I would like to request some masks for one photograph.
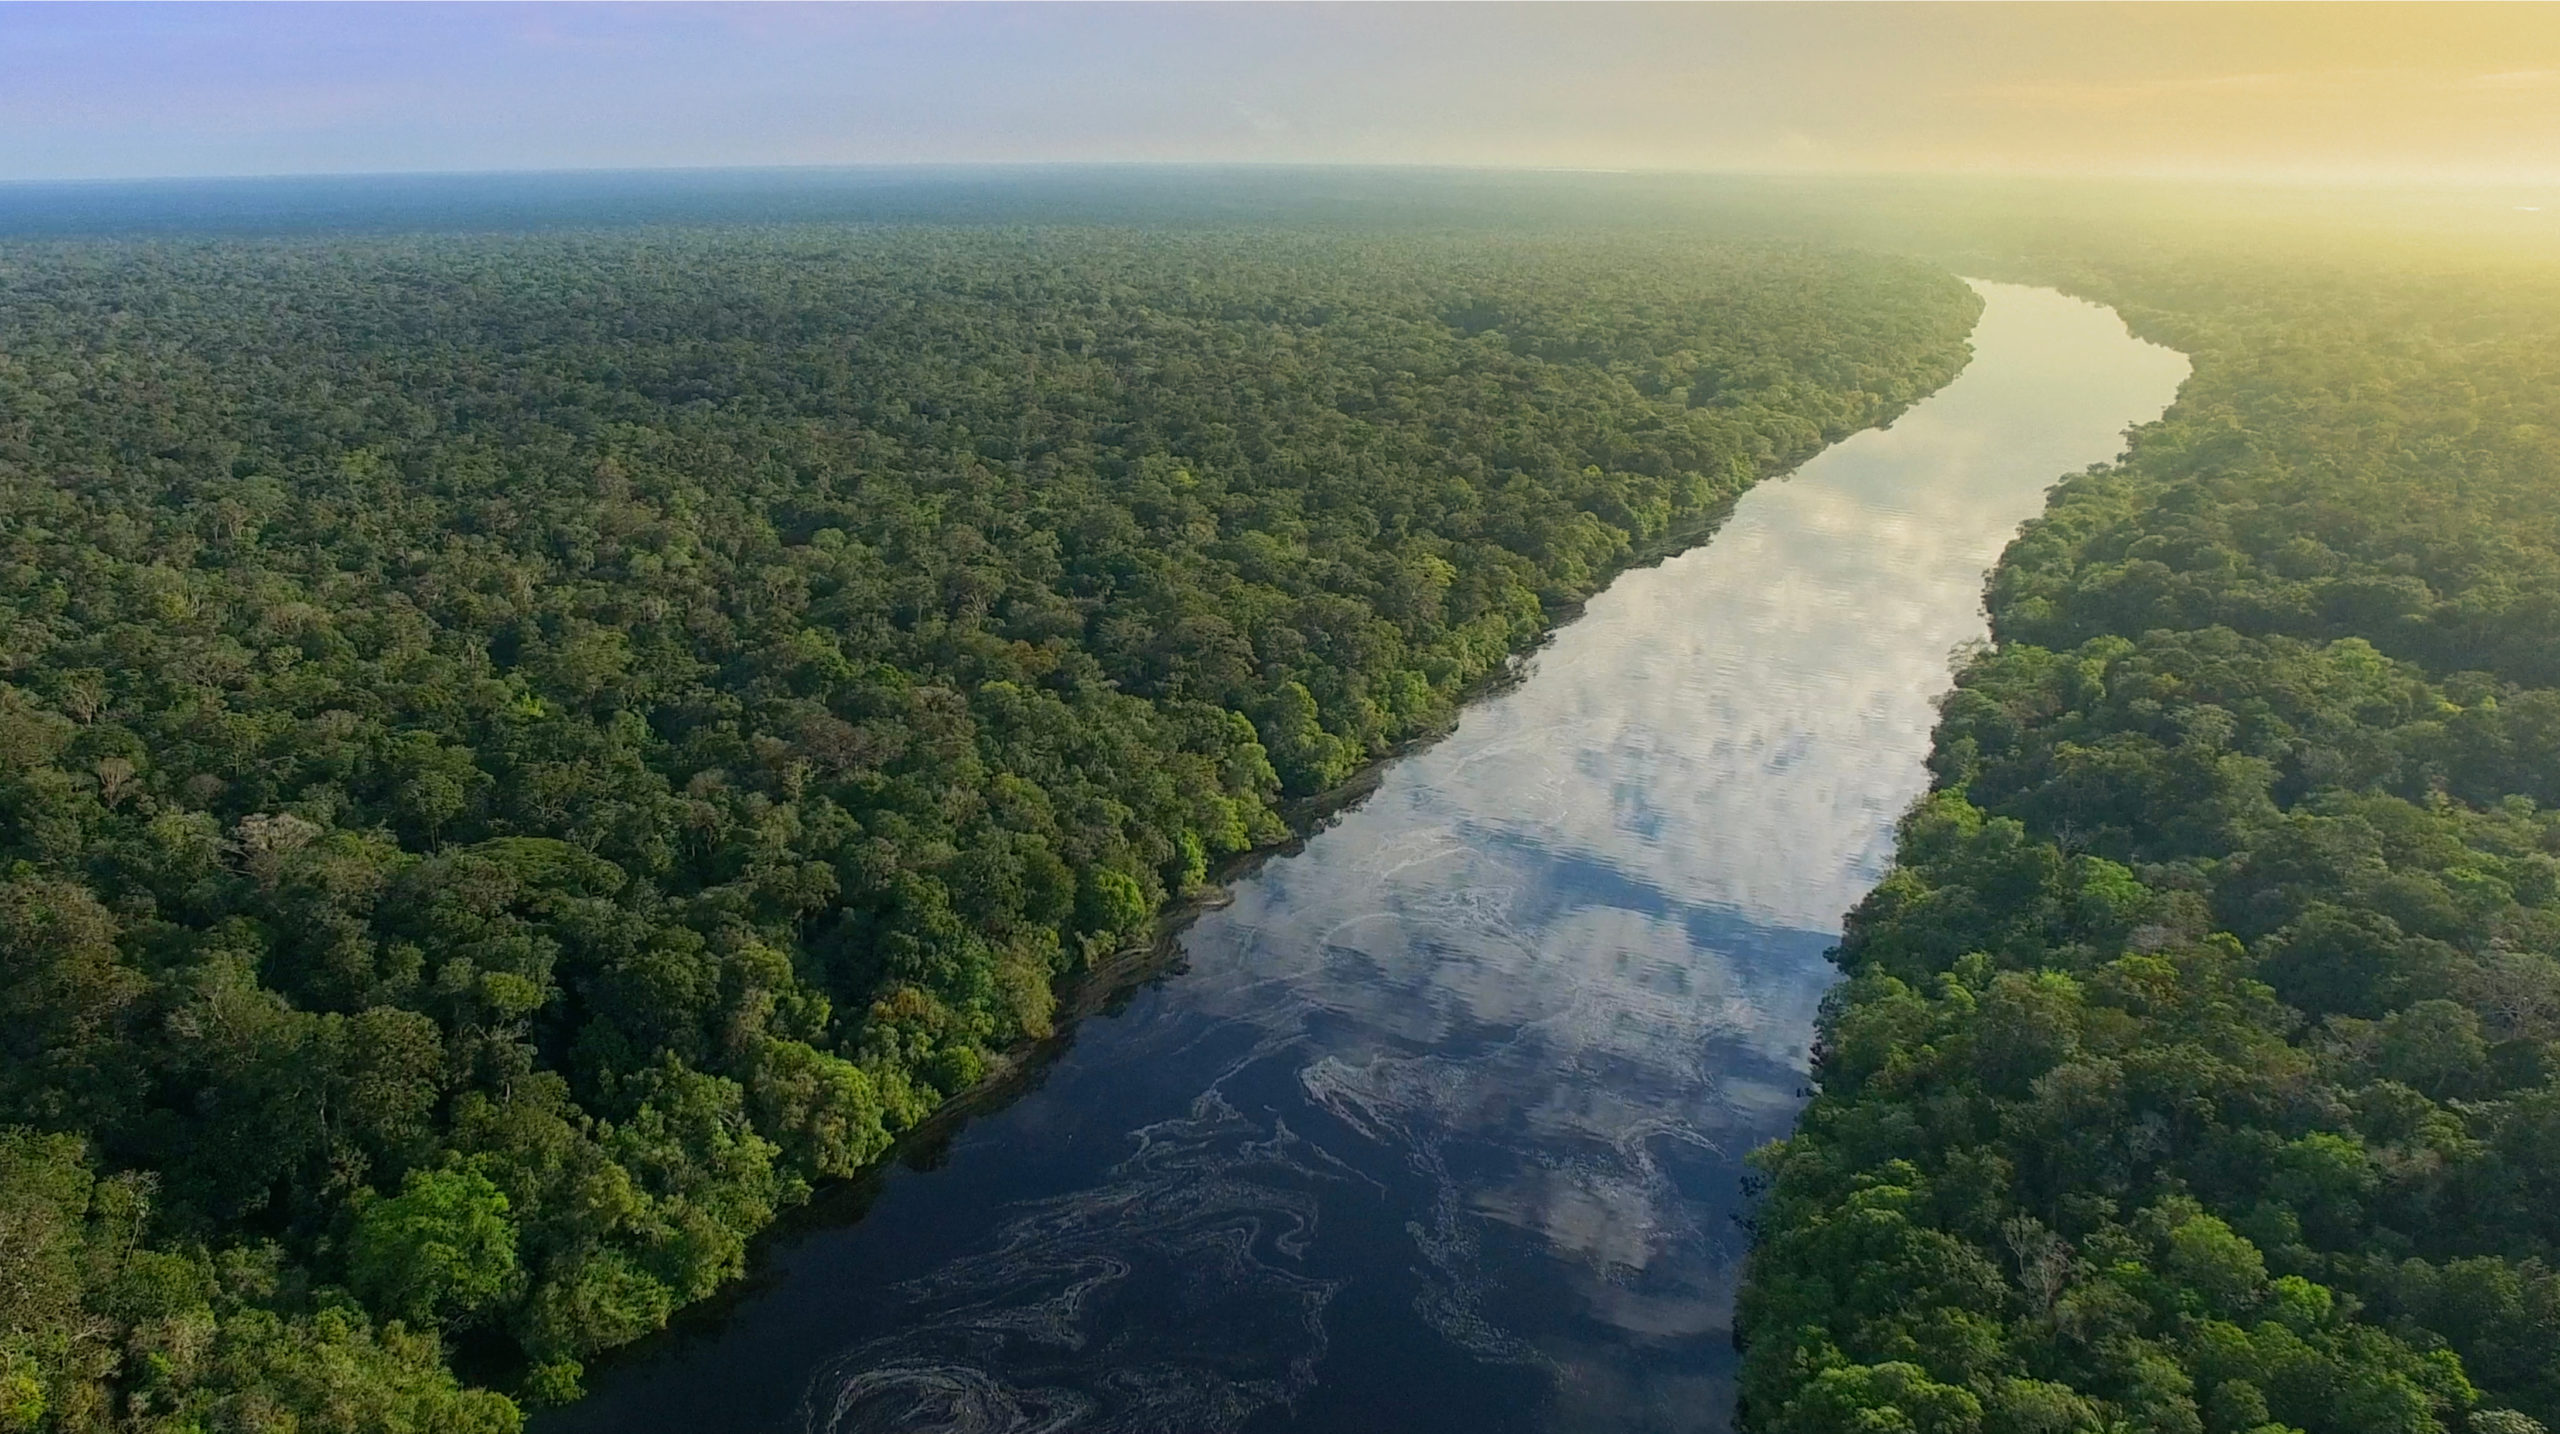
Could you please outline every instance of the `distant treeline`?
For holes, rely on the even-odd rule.
[[[517,1398],[568,1398],[592,1354],[643,1336],[741,1270],[749,1239],[820,1180],[846,1175],[1051,1022],[1056,983],[1130,941],[1224,857],[1283,836],[1283,798],[1321,791],[1421,731],[1634,556],[1761,478],[1934,389],[1961,367],[1976,300],[1924,265],[1779,248],[1072,230],[632,230],[606,235],[17,245],[0,263],[0,1430],[497,1431],[517,1427]],[[447,1358],[466,1346],[507,1394],[465,1388]]]
[[[2138,330],[2195,357],[2183,398],[2116,466],[2070,480],[2006,556],[1990,588],[1998,645],[1963,672],[1935,741],[1936,790],[1905,821],[1897,868],[1851,918],[1818,1048],[1819,1093],[1796,1136],[1762,1155],[1770,1186],[1740,1316],[1746,1427],[1775,1434],[2017,1434],[2128,1430],[2186,1434],[2526,1434],[2560,1422],[2560,288],[2548,269],[2399,239],[2271,244],[2196,229],[2137,246],[2110,236],[2014,269],[2121,306]]]

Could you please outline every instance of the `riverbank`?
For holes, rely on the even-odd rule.
[[[2014,262],[2124,303],[2139,327],[2196,353],[2196,379],[2122,463],[2071,480],[2004,558],[1990,590],[1999,643],[1967,669],[1932,754],[1937,790],[1909,819],[1894,874],[1852,917],[1840,959],[1852,982],[1825,1022],[1820,1096],[1765,1167],[1773,1182],[1744,1309],[1746,1428],[2282,1427],[2324,1433],[2540,1430],[2560,1416],[2546,1354],[2560,1336],[2551,1129],[2560,984],[2560,746],[2560,672],[2550,646],[2560,511],[2549,477],[2556,292],[2546,262],[2459,238],[2153,225],[2150,232]]]
[[[737,1308],[762,1288],[777,1250],[861,1219],[895,1171],[935,1169],[953,1140],[973,1121],[1000,1111],[1038,1084],[1048,1066],[1071,1050],[1080,1025],[1095,1016],[1116,1011],[1149,984],[1180,974],[1184,935],[1199,918],[1232,902],[1235,887],[1272,862],[1297,854],[1335,819],[1369,798],[1396,765],[1446,739],[1474,707],[1519,685],[1538,653],[1583,616],[1591,599],[1628,574],[1649,569],[1709,543],[1742,498],[1762,484],[1789,480],[1826,448],[1779,465],[1632,549],[1592,594],[1545,606],[1546,624],[1532,643],[1514,650],[1508,662],[1469,685],[1443,719],[1397,742],[1331,789],[1281,805],[1287,838],[1222,859],[1199,888],[1170,901],[1154,918],[1150,941],[1118,948],[1060,982],[1053,1031],[989,1057],[982,1080],[943,1101],[855,1175],[819,1186],[807,1203],[784,1211],[758,1236],[744,1276],[675,1315],[664,1332],[612,1351],[592,1363],[598,1377],[645,1366],[665,1352],[715,1333]],[[1857,432],[1888,430],[1913,407],[1913,402],[1877,407]]]
[[[1912,791],[1948,649],[1979,624],[1979,575],[2052,476],[2110,452],[2142,401],[2086,381],[2097,355],[2165,402],[2176,366],[2085,305],[1996,287],[1973,368],[1930,400],[1746,495],[1710,545],[1621,577],[1445,739],[1387,768],[1374,793],[1287,856],[1265,862],[1183,933],[1181,976],[1135,990],[1006,1105],[954,1133],[933,1172],[892,1171],[859,1221],[774,1250],[768,1281],[721,1324],[601,1380],[594,1398],[543,1419],[554,1430],[970,1427],[1010,1419],[1217,1429],[1282,1418],[1427,1430],[1520,1428],[1558,1415],[1640,1424],[1724,1379],[1741,1153],[1789,1119],[1843,891],[1872,878],[1873,846]]]

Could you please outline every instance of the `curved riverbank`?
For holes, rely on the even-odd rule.
[[[1987,284],[1973,365],[1941,393],[1745,496],[1711,544],[1621,578],[1444,741],[1386,770],[1367,802],[1245,879],[1181,938],[1187,971],[1096,1022],[1012,1104],[956,1133],[935,1172],[891,1171],[862,1221],[791,1243],[719,1328],[606,1378],[595,1397],[542,1420],[545,1430],[1164,1428],[1715,1429],[1729,1412],[1742,1155],[1792,1121],[1839,916],[1884,870],[1893,820],[1925,785],[1922,757],[1952,647],[1981,635],[1981,576],[2054,477],[2116,454],[2124,427],[2156,416],[2185,372],[2177,355],[2132,340],[2111,313],[2046,292]]]

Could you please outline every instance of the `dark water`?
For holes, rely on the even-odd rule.
[[[543,1421],[545,1431],[1308,1431],[1715,1430],[1729,1423],[1744,1154],[1790,1126],[1840,916],[1884,870],[1893,820],[1925,786],[1921,760],[1952,648],[1980,636],[1983,573],[2054,477],[2116,454],[2125,427],[2157,417],[2187,371],[2183,357],[2130,339],[2112,313],[2044,291],[1989,285],[1972,367],[1889,430],[1861,434],[1745,497],[1711,545],[1622,578],[1536,658],[1525,682],[1469,711],[1453,737],[1391,769],[1375,795],[1293,855],[1268,864],[1186,934],[1187,970],[1087,1026],[1035,1090],[960,1133],[939,1170],[896,1172],[863,1220],[798,1240],[721,1326],[607,1378],[595,1398]]]

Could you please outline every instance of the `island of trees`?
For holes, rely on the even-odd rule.
[[[2105,234],[2007,266],[2120,306],[2138,331],[2191,353],[2196,370],[2178,405],[2113,467],[2071,479],[2006,556],[1989,590],[1998,643],[1962,673],[1934,745],[1935,792],[1906,819],[1896,869],[1851,918],[1818,1048],[1819,1093],[1796,1135],[1760,1157],[1769,1187],[1742,1307],[1744,1427],[1769,1434],[2039,1434],[2116,1430],[2187,1434],[2531,1434],[2560,1424],[2560,294],[2545,252],[2520,261],[2465,242],[2242,240],[2191,226],[2158,243]]]
[[[680,227],[533,235],[0,245],[0,1431],[498,1431],[738,1272],[755,1233],[1050,1029],[1059,983],[1133,941],[1223,858],[1285,835],[1284,810],[1419,732],[1619,568],[1834,437],[1887,417],[1958,370],[1976,301],[1939,268],[1790,247],[1270,232]],[[2532,397],[2465,356],[2522,337],[2495,326],[2300,356],[2356,370],[2353,439],[2252,436],[2295,370],[2248,366],[2259,330],[2235,329],[2200,400],[2125,473],[2083,483],[2003,580],[2005,650],[1970,679],[1906,868],[1861,918],[1820,1116],[1786,1160],[1755,1309],[1757,1407],[1809,1429],[1834,1393],[2079,1405],[2294,1410],[2289,1360],[2363,1360],[2378,1407],[2469,1407],[2480,1387],[2546,1409],[2552,1279],[2533,1261],[2555,1205],[2540,1192],[2553,828],[2524,797],[2551,774],[2550,600],[2541,536],[2500,543],[2467,515],[2519,484]],[[1891,1310],[1819,1283],[1839,1259],[1869,1262]],[[2397,518],[2318,464],[2428,505]],[[2267,459],[2199,491],[2218,453]],[[2444,1328],[2465,1363],[2390,1331]],[[2042,1034],[1965,1045],[1977,1019]],[[2430,406],[2467,384],[2459,431]],[[1833,1234],[1845,1210],[1894,1234]]]

